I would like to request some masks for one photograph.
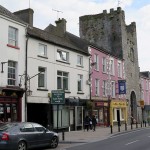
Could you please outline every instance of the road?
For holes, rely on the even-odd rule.
[[[123,133],[119,133],[107,139],[101,141],[89,143],[84,144],[80,144],[77,146],[73,146],[66,148],[60,148],[59,146],[59,150],[82,150],[107,150],[111,149],[116,150],[150,150],[150,144],[149,146],[150,140],[150,130],[149,128],[146,128],[142,129],[129,132]]]

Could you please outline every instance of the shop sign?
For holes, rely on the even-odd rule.
[[[51,104],[56,104],[54,105],[61,104],[65,104],[65,92],[62,90],[52,90],[51,93]]]
[[[118,80],[119,92],[119,94],[126,94],[126,80]]]

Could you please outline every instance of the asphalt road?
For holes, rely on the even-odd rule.
[[[146,128],[142,129],[129,132],[123,133],[118,133],[118,134],[111,137],[107,139],[101,141],[89,143],[83,144],[81,144],[77,146],[72,146],[69,148],[60,148],[60,150],[107,150],[111,149],[116,150],[150,150],[150,128]]]

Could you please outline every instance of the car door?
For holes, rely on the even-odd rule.
[[[28,148],[38,147],[39,143],[38,145],[38,133],[35,129],[31,123],[24,123],[20,129],[20,138],[24,139],[27,143],[28,144]]]
[[[50,133],[47,132],[45,127],[44,127],[39,124],[33,124],[33,125],[35,129],[37,133],[38,131],[38,142],[41,146],[45,146],[49,145],[51,138]]]

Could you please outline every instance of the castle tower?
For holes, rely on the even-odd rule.
[[[126,97],[129,102],[129,117],[131,114],[131,116],[139,121],[141,121],[141,109],[137,108],[138,102],[140,100],[140,96],[139,75],[139,69],[138,56],[137,43],[136,26],[135,22],[131,23],[130,25],[126,25],[125,20],[125,15],[123,10],[119,7],[118,6],[117,10],[111,9],[109,14],[105,9],[102,14],[91,15],[81,16],[79,19],[80,33],[80,37],[89,41],[94,44],[95,44],[99,47],[103,47],[107,51],[113,55],[117,57],[122,58],[125,60],[125,66],[126,82],[127,92]]]

